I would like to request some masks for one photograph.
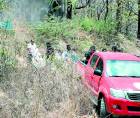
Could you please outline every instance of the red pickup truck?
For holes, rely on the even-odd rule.
[[[111,52],[96,52],[91,55],[91,56],[89,60],[87,65],[86,65],[80,61],[77,62],[77,69],[78,71],[81,75],[83,83],[88,87],[92,94],[92,96],[94,103],[97,107],[97,110],[100,118],[105,118],[108,114],[112,114],[112,116],[140,116],[140,58],[137,57],[133,55],[127,53]]]

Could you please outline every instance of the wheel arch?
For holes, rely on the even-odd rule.
[[[101,102],[101,98],[104,98],[106,106],[107,111],[109,112],[108,105],[107,106],[108,102],[107,98],[106,94],[105,94],[102,92],[100,92],[98,98],[98,107],[100,107]]]

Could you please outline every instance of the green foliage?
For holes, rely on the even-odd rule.
[[[0,72],[0,76],[5,76],[6,74],[6,76],[11,72],[12,72],[13,69],[15,69],[17,61],[16,62],[15,58],[12,57],[8,52],[8,51],[1,48],[0,51],[0,61],[1,59],[0,64],[1,69]]]
[[[79,48],[78,47],[79,51],[84,53],[85,51],[85,49],[89,49],[89,47],[93,44],[92,41],[88,40],[76,40],[73,42],[77,48],[78,46]],[[80,44],[80,45],[79,46],[79,44]]]
[[[33,26],[33,29],[34,27],[36,34],[37,32],[37,38],[38,36],[39,40],[43,40],[43,38],[47,38],[47,39],[49,38],[54,39],[58,39],[64,37],[73,37],[78,30],[79,30],[79,25],[78,27],[79,22],[80,21],[76,19],[70,20],[62,20],[55,18],[52,19],[54,20],[50,19],[46,21],[42,22],[41,22]]]
[[[0,50],[0,69],[1,67],[0,72],[0,76],[4,76],[9,74],[11,72],[16,68],[17,61],[15,57],[15,53],[13,51],[15,47],[12,47],[12,41],[8,40],[9,37],[13,38],[12,37],[12,35],[5,31],[1,30],[0,29],[1,35]]]
[[[79,0],[71,0],[73,6],[75,6],[78,1]]]
[[[7,50],[1,49],[0,50],[0,54],[1,60],[4,64],[8,66],[15,67],[16,63],[16,60],[9,54]]]
[[[53,38],[53,39],[57,37],[57,38],[68,37],[74,37],[77,32],[81,30],[85,30],[85,31],[89,32],[94,30],[98,32],[98,31],[103,32],[107,32],[111,30],[112,30],[113,24],[109,24],[109,20],[108,23],[105,23],[105,21],[98,21],[91,19],[87,17],[85,18],[81,18],[81,19],[77,17],[75,17],[71,20],[65,20],[67,19],[60,20],[56,18],[50,19],[44,22],[41,22],[33,26],[38,35],[38,36],[42,36],[41,35],[47,38]]]
[[[92,31],[94,24],[93,20],[91,18],[85,17],[87,18],[82,19],[81,23],[81,27],[86,31]]]
[[[1,11],[7,8],[8,6],[7,2],[5,1],[7,0],[0,0],[0,11]]]
[[[102,34],[106,33],[110,33],[115,30],[115,23],[111,20],[103,21],[105,20],[95,20],[91,18],[85,17],[87,18],[82,19],[81,24],[81,26],[84,30],[89,32],[90,31],[94,31],[100,33],[104,33]]]
[[[115,31],[115,25],[116,25],[114,21],[107,19],[109,20],[103,21],[105,20],[96,20],[87,17],[83,18],[74,17],[72,20],[69,20],[65,19],[61,20],[56,18],[50,19],[44,22],[39,23],[33,26],[37,35],[37,40],[39,43],[43,43],[49,40],[52,41],[56,42],[63,39],[66,40],[75,47],[78,47],[78,51],[81,52],[85,51],[83,50],[89,48],[92,44],[93,43],[91,39],[87,37],[89,33],[97,33],[97,37],[101,37],[105,39],[106,42],[110,41],[111,38],[109,38]],[[81,36],[82,35],[84,36]]]

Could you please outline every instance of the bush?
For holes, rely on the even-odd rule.
[[[83,19],[82,18],[81,27],[86,31],[92,31],[94,26],[94,23],[92,19],[87,17]]]
[[[76,32],[79,28],[78,23],[80,22],[76,19],[70,20],[65,20],[61,19],[61,20],[57,18],[52,18],[54,19],[50,19],[46,21],[38,23],[35,25],[30,26],[32,27],[36,30],[34,30],[37,34],[37,38],[39,42],[41,42],[47,39],[55,40],[59,40],[61,37],[61,39],[65,37],[73,37]]]
[[[13,69],[15,69],[17,61],[16,60],[13,56],[9,54],[8,50],[4,47],[3,47],[0,45],[1,48],[2,47],[1,49],[0,47],[0,72],[0,76],[4,76],[9,74]]]
[[[91,18],[85,17],[87,18],[82,19],[81,26],[84,30],[90,32],[90,31],[94,31],[100,33],[106,34],[107,33],[113,33],[111,32],[115,31],[115,23],[111,20],[103,21],[105,20],[95,20]]]

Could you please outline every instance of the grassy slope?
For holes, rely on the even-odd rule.
[[[87,115],[87,117],[94,115],[94,112],[92,108],[92,105],[89,99],[90,94],[83,86],[74,70],[72,71],[73,66],[64,65],[60,62],[55,61],[53,62],[48,61],[46,67],[36,70],[30,67],[26,68],[26,45],[25,41],[30,39],[35,38],[39,48],[41,50],[45,48],[45,41],[51,41],[54,47],[58,49],[64,50],[67,43],[72,45],[73,48],[76,48],[78,53],[83,57],[83,52],[89,48],[92,44],[97,46],[97,49],[100,50],[103,48],[111,49],[111,43],[108,46],[103,36],[105,32],[101,29],[102,25],[96,24],[97,31],[93,23],[89,23],[90,21],[86,19],[84,23],[79,19],[75,19],[71,20],[73,21],[65,20],[61,22],[57,20],[45,22],[35,26],[29,28],[25,26],[17,25],[16,28],[14,37],[8,38],[7,37],[5,45],[10,55],[14,57],[20,62],[20,66],[14,71],[5,78],[1,78],[0,87],[0,118],[9,118],[14,117],[29,118],[33,117],[34,118],[40,117],[38,118],[72,118]],[[140,54],[140,51],[136,44],[133,40],[127,40],[123,35],[119,35],[116,39],[116,36],[113,41],[118,42],[125,52]],[[16,55],[14,54],[11,50],[16,51]],[[99,29],[103,32],[98,33]],[[25,65],[23,69],[23,64]],[[41,52],[44,53],[44,51]]]
[[[103,48],[107,48],[109,51],[114,43],[116,43],[121,47],[119,48],[123,48],[124,52],[127,52],[136,54],[140,54],[140,52],[136,42],[135,39],[129,39],[125,36],[121,34],[119,34],[116,36],[117,35],[113,33],[115,29],[115,24],[111,21],[103,22],[105,21],[97,21],[93,19],[89,18],[80,18],[74,17],[73,20],[61,20],[61,21],[57,19],[47,21],[39,24],[34,27],[35,29],[37,40],[40,43],[46,44],[44,43],[48,41],[52,42],[52,43],[56,49],[60,49],[59,48],[64,51],[65,47],[63,44],[71,44],[72,47],[77,49],[80,55],[92,45],[96,45],[97,49],[97,50],[101,51],[102,49]]]

